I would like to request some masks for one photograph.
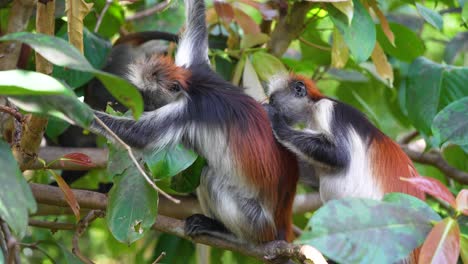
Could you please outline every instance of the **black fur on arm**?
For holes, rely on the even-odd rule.
[[[301,157],[307,160],[314,160],[329,166],[333,168],[342,169],[348,166],[350,158],[349,153],[346,148],[345,145],[340,142],[334,142],[328,136],[323,133],[319,132],[299,131],[292,128],[288,125],[280,114],[274,110],[268,109],[267,111],[269,115],[274,133],[280,143]]]

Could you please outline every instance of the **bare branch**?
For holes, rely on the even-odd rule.
[[[44,221],[33,219],[29,219],[28,224],[28,225],[40,228],[44,228],[49,229],[53,232],[55,232],[58,230],[74,230],[76,229],[76,225],[71,223],[53,222]]]
[[[67,154],[72,153],[81,153],[85,154],[90,157],[92,162],[93,166],[85,166],[68,161],[59,162],[55,162],[51,164],[48,168],[52,169],[69,170],[79,171],[84,170],[88,170],[98,168],[106,168],[107,164],[108,154],[108,150],[99,148],[78,148],[56,147],[44,147],[40,149],[38,154],[39,158],[43,159],[47,164],[62,157]],[[44,164],[38,161],[37,161],[24,169],[29,169],[33,170],[38,169],[44,169]]]
[[[180,201],[174,198],[165,192],[156,185],[146,173],[135,157],[133,152],[130,146],[128,145],[121,139],[101,120],[96,116],[94,116],[94,118],[98,124],[104,128],[113,138],[127,150],[128,154],[136,167],[150,186],[168,199],[177,204],[181,202]]]
[[[405,152],[413,161],[424,164],[433,166],[437,168],[441,171],[448,177],[454,179],[454,180],[463,184],[468,184],[468,173],[457,169],[449,164],[443,157],[439,151],[433,150],[426,152],[421,153],[410,149],[407,145],[401,145],[401,147]]]
[[[76,231],[73,237],[72,242],[73,246],[72,249],[72,253],[76,255],[80,260],[87,264],[92,264],[93,262],[81,253],[80,249],[79,248],[79,239],[84,233],[91,222],[98,218],[101,218],[105,216],[105,215],[104,211],[98,210],[91,210],[84,218],[80,220],[77,226]]]
[[[419,132],[415,130],[416,131],[412,131],[402,136],[398,141],[399,144],[407,144],[409,143],[419,135]]]
[[[327,51],[331,51],[331,48],[329,47],[322,46],[308,41],[302,37],[299,37],[298,40],[303,43],[309,46],[322,50]]]
[[[171,0],[166,0],[150,8],[144,10],[140,12],[138,12],[133,15],[126,18],[126,21],[131,21],[140,19],[145,17],[150,16],[156,13],[164,11],[167,7],[168,8],[171,3]]]
[[[17,120],[20,122],[23,122],[24,120],[24,116],[16,109],[8,106],[0,105],[0,112],[8,113],[8,114],[12,116]]]
[[[20,263],[19,250],[18,244],[16,238],[12,235],[8,226],[7,223],[2,220],[0,220],[0,227],[6,242],[7,248],[7,253],[8,253],[5,257],[7,261],[6,263],[11,264],[18,264]]]

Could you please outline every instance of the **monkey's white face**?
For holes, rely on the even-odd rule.
[[[314,103],[307,95],[307,90],[304,83],[299,80],[293,80],[289,75],[283,74],[281,75],[273,76],[269,84],[269,104],[273,107],[285,118],[287,123],[291,125],[307,122],[312,114],[312,111]]]

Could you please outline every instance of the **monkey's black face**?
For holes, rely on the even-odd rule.
[[[289,76],[280,77],[282,76],[273,79],[270,83],[269,88],[270,92],[269,103],[285,120],[290,125],[306,122],[310,116],[313,102],[307,97],[307,90],[303,81],[291,79]]]

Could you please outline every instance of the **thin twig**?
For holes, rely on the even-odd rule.
[[[166,256],[166,252],[163,251],[156,259],[153,263],[153,264],[157,264],[158,263]]]
[[[6,241],[7,245],[7,249],[8,255],[5,256],[6,259],[8,264],[19,264],[20,262],[19,252],[18,248],[18,244],[15,237],[11,234],[10,230],[6,222],[0,220],[0,226]]]
[[[13,117],[20,122],[23,122],[24,120],[24,116],[16,109],[12,107],[1,105],[0,106],[0,112],[3,112],[9,114]]]
[[[433,150],[426,152],[421,153],[410,149],[408,145],[402,144],[401,147],[404,151],[410,158],[412,160],[416,162],[428,165],[431,165],[437,168],[441,171],[448,177],[460,183],[464,184],[468,184],[468,173],[457,169],[449,164],[443,157],[439,151]]]
[[[105,6],[104,7],[101,12],[99,16],[96,24],[94,30],[95,33],[97,33],[101,25],[103,19],[107,11],[110,6],[111,3],[112,5],[112,0],[106,0]]]
[[[178,204],[181,201],[174,198],[162,190],[158,187],[156,185],[150,178],[146,173],[139,163],[134,155],[132,150],[131,147],[124,142],[101,120],[96,116],[94,116],[95,119],[97,123],[103,127],[114,139],[126,149],[130,157],[135,165],[139,171],[144,177],[147,182],[156,190],[161,194],[173,202]]]
[[[412,131],[402,136],[398,141],[399,144],[407,144],[409,143],[419,135],[419,132],[415,130],[416,131]]]
[[[82,219],[78,222],[78,227],[77,225],[76,231],[72,239],[72,253],[76,255],[80,260],[87,264],[92,264],[95,262],[93,262],[81,253],[81,252],[79,248],[79,239],[84,233],[91,222],[100,217],[104,217],[105,216],[105,212],[100,210],[92,210]]]
[[[307,45],[312,47],[326,51],[331,51],[331,48],[322,46],[308,41],[302,37],[300,37],[302,36],[298,37],[298,40]]]
[[[50,229],[53,233],[54,232],[58,230],[74,230],[76,229],[76,225],[71,223],[55,222],[52,222],[39,220],[33,219],[29,219],[28,224],[30,226],[34,226],[34,227]]]
[[[172,0],[166,0],[150,8],[144,10],[140,12],[138,12],[133,15],[126,18],[126,21],[131,21],[140,19],[145,17],[150,16],[156,13],[163,11],[171,4]]]

